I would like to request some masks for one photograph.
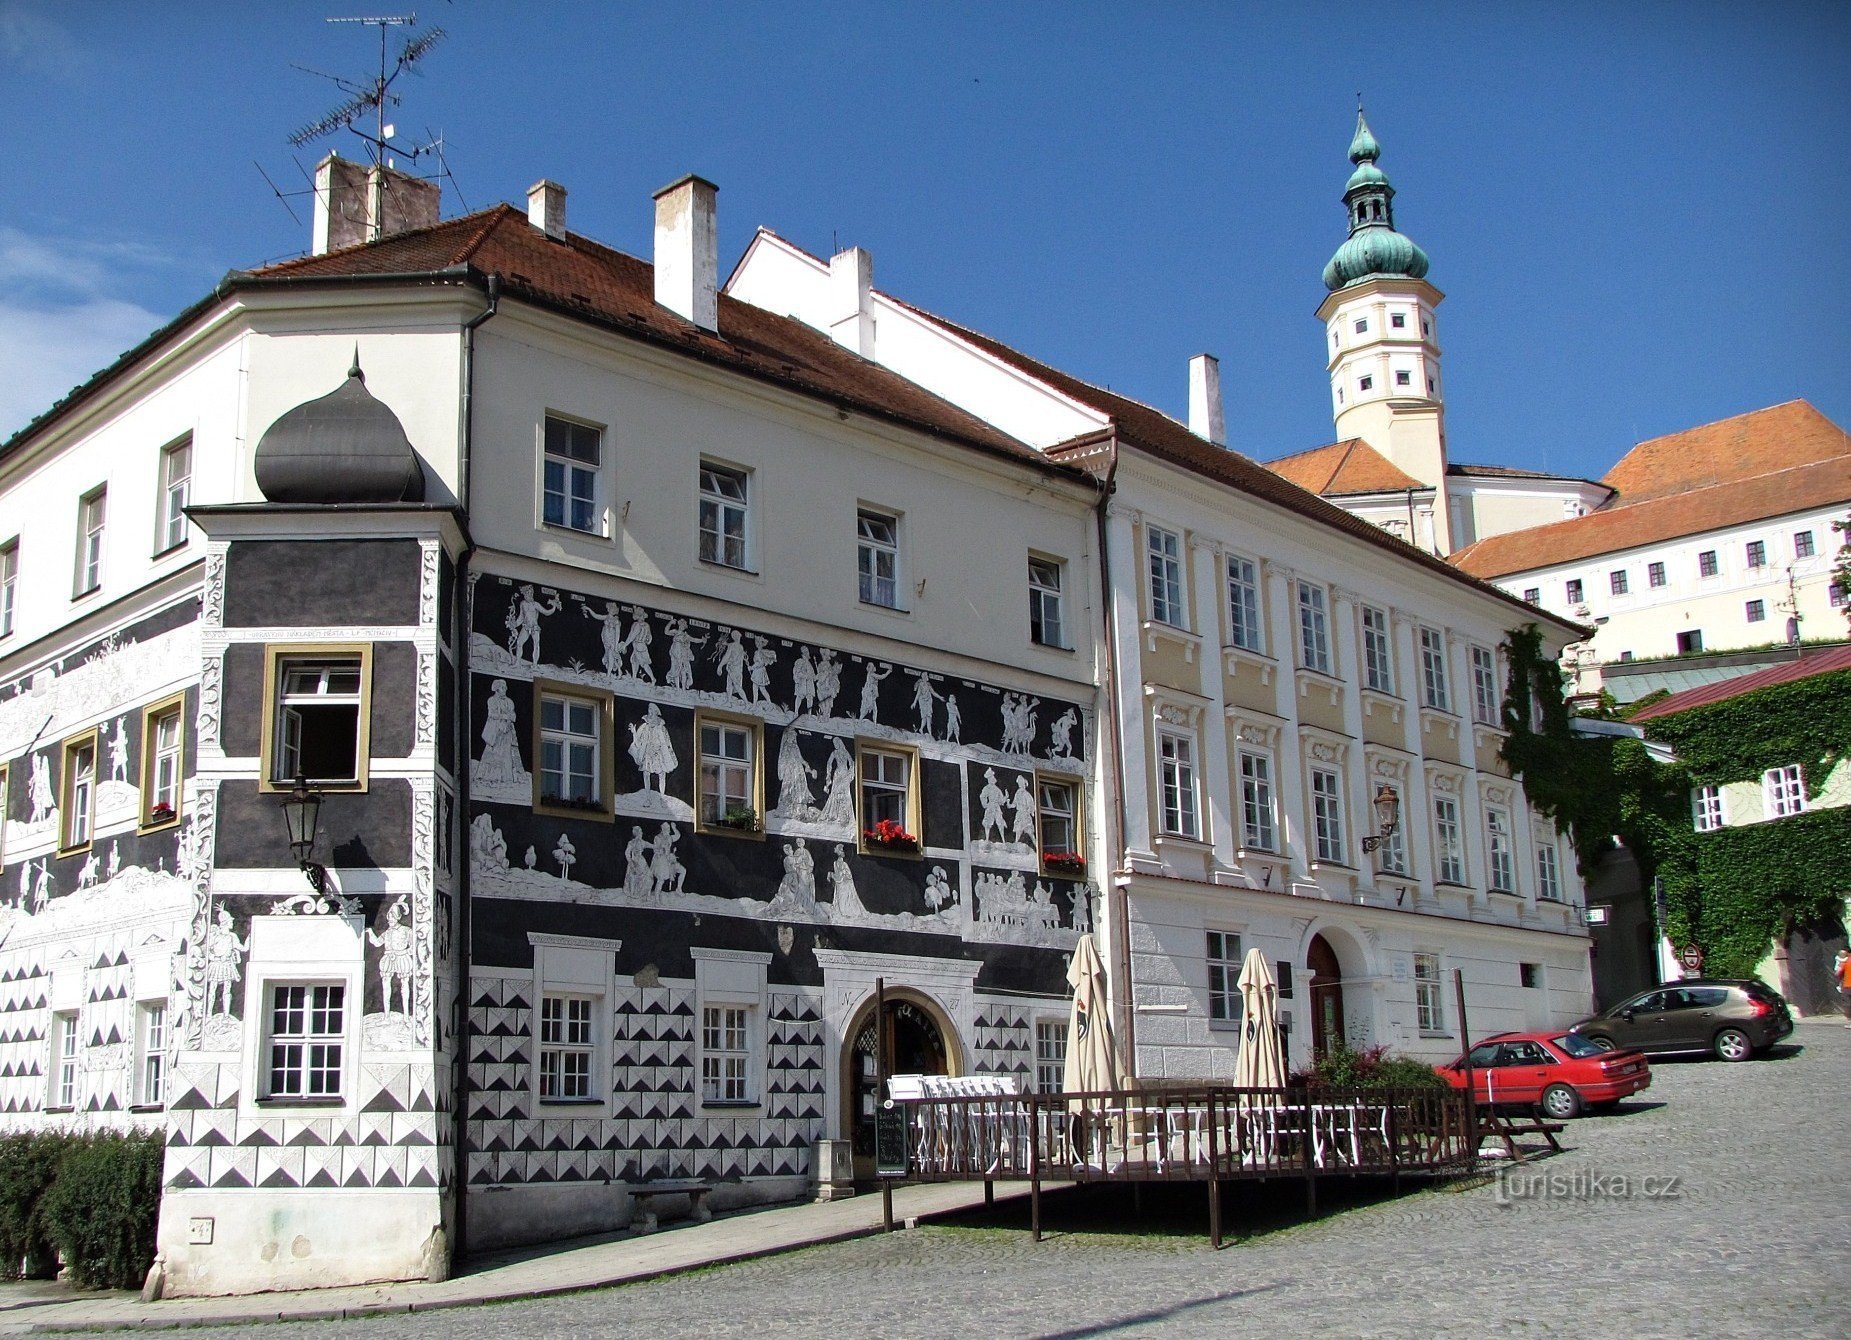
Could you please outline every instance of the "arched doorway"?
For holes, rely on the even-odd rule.
[[[1307,969],[1310,975],[1309,991],[1312,1019],[1312,1044],[1314,1058],[1322,1058],[1334,1044],[1343,1042],[1346,1038],[1341,967],[1335,951],[1322,934],[1313,936],[1307,951]]]
[[[874,1114],[885,1096],[880,1090],[878,1070],[881,1030],[885,1031],[891,1074],[954,1074],[957,1056],[937,1013],[921,999],[890,990],[886,997],[884,1015],[877,1021],[872,1000],[858,1013],[848,1035],[850,1042],[843,1055],[843,1091],[848,1099],[848,1131],[852,1143],[857,1180],[874,1175]]]

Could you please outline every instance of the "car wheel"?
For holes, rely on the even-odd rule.
[[[1752,1057],[1754,1050],[1751,1040],[1743,1031],[1733,1028],[1726,1028],[1719,1031],[1714,1037],[1713,1046],[1716,1056],[1725,1061],[1745,1061]]]
[[[1563,1121],[1573,1119],[1581,1113],[1582,1104],[1579,1095],[1572,1087],[1564,1084],[1552,1084],[1540,1095],[1540,1106],[1545,1116],[1553,1121]]]
[[[1611,1052],[1616,1050],[1616,1044],[1612,1038],[1602,1035],[1590,1035],[1586,1036],[1588,1042],[1601,1052]]]

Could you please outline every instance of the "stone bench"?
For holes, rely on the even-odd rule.
[[[703,1202],[713,1189],[712,1184],[696,1179],[667,1179],[631,1186],[629,1192],[636,1204],[631,1226],[634,1232],[641,1234],[653,1233],[658,1228],[658,1218],[654,1202],[661,1197],[687,1197],[690,1207],[690,1216],[696,1223],[711,1220],[712,1210]]]

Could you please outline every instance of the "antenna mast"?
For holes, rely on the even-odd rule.
[[[397,80],[442,41],[446,34],[441,27],[429,27],[423,34],[406,38],[395,59],[389,58],[388,30],[395,27],[414,28],[417,22],[416,13],[401,15],[339,17],[326,20],[329,24],[360,24],[379,28],[379,64],[376,79],[360,82],[301,67],[295,67],[329,80],[348,96],[348,100],[289,137],[289,144],[298,148],[343,128],[349,130],[366,145],[373,166],[389,166],[386,155],[393,152],[414,160],[435,145],[394,145],[395,127],[386,121],[388,107],[400,105],[401,97],[392,90]],[[371,133],[355,123],[371,112]]]

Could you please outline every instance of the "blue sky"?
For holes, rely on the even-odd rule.
[[[1851,427],[1851,260],[1843,179],[1851,104],[1851,7],[1840,3],[1346,4],[495,4],[422,0],[418,17],[450,34],[402,89],[401,128],[442,130],[462,196],[446,195],[446,212],[512,199],[542,175],[567,185],[574,229],[646,256],[652,190],[691,169],[719,183],[723,268],[762,223],[818,253],[854,243],[872,250],[879,287],[1180,416],[1192,353],[1222,357],[1232,445],[1266,459],[1332,438],[1318,305],[1321,267],[1343,237],[1344,155],[1360,90],[1397,191],[1397,223],[1429,252],[1439,287],[1453,457],[1598,476],[1635,440],[1801,396]],[[309,234],[273,197],[253,163],[287,186],[302,183],[286,136],[339,100],[336,89],[291,64],[359,76],[378,55],[372,29],[325,24],[325,16],[389,11],[338,3],[0,3],[0,113],[10,131],[0,177],[0,427],[6,433],[207,290],[220,273],[300,252]]]

